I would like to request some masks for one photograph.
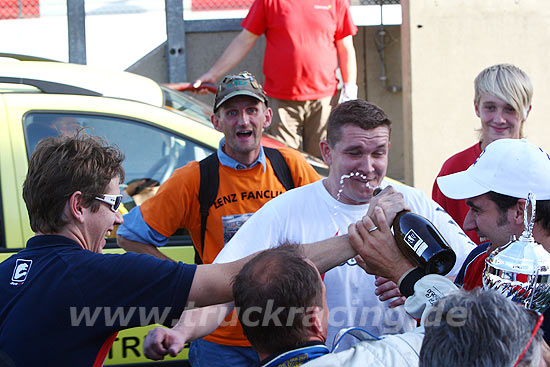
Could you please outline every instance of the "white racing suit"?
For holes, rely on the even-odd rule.
[[[429,274],[418,280],[414,286],[414,294],[405,301],[405,310],[416,319],[420,319],[420,326],[409,332],[401,334],[382,336],[380,340],[365,340],[344,351],[327,354],[303,365],[309,367],[331,367],[335,366],[358,367],[374,366],[395,367],[418,367],[419,361],[419,355],[424,335],[423,321],[430,307],[437,301],[458,289],[450,279],[436,274]]]

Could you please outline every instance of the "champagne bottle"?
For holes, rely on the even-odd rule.
[[[447,274],[454,267],[456,260],[456,255],[436,228],[429,220],[417,214],[405,210],[398,213],[393,222],[393,228],[394,238],[401,252],[411,260],[414,264],[423,268],[428,275],[433,273],[443,275]],[[381,190],[378,188],[374,191],[374,195],[378,194]]]
[[[424,269],[427,274],[437,273],[435,274],[445,275],[454,267],[456,260],[456,255],[439,232],[431,222],[425,218],[417,214],[406,211],[399,212],[393,222],[394,237],[398,246],[404,255],[406,256],[416,264]]]

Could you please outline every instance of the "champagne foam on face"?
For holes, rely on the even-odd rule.
[[[358,177],[363,180],[367,180],[367,175],[362,174],[359,172],[351,172],[348,174],[343,174],[340,179],[340,187],[337,193],[337,197],[336,198],[339,202],[343,191],[344,185],[344,180],[354,177]],[[370,180],[366,181],[365,186],[370,189],[373,190],[377,188],[379,186],[374,186],[370,184]]]

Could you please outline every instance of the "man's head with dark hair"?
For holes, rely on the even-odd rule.
[[[466,203],[470,209],[464,221],[463,228],[468,231],[475,230],[480,237],[486,237],[492,244],[490,251],[507,243],[512,235],[519,237],[524,230],[524,214],[526,202],[529,193],[534,193],[536,200],[536,222],[532,233],[537,241],[550,250],[550,156],[539,147],[525,139],[500,139],[491,143],[480,155],[474,164],[465,171],[437,178],[437,182],[443,194],[452,199],[466,199]]]
[[[463,367],[489,366],[512,367],[516,362],[527,345],[538,319],[538,315],[509,300],[494,290],[483,290],[479,289],[471,292],[460,291],[441,299],[423,318],[425,334],[420,355],[420,367],[432,366]],[[537,367],[541,356],[542,333],[539,329],[518,366]]]
[[[360,99],[355,99],[340,104],[333,109],[327,121],[327,140],[331,147],[334,147],[340,140],[342,136],[342,126],[351,125],[359,127],[364,130],[370,130],[382,126],[386,126],[391,132],[391,121],[383,110],[376,105]]]
[[[502,225],[506,224],[506,212],[511,208],[515,206],[518,202],[523,203],[520,198],[510,196],[497,193],[492,191],[488,193],[488,198],[497,205],[500,214],[496,224]],[[536,202],[536,208],[535,223],[538,223],[542,228],[546,235],[550,236],[550,200],[542,200]]]
[[[330,167],[329,177],[324,181],[326,188],[334,198],[346,204],[356,205],[368,203],[373,195],[373,190],[381,184],[387,170],[390,142],[391,122],[385,112],[377,106],[364,100],[356,99],[339,104],[331,113],[327,123],[327,139],[319,143],[324,162]]]
[[[519,237],[524,229],[524,216],[526,200],[490,191],[482,195],[467,199],[466,202],[470,209],[464,221],[464,228],[467,230],[475,230],[481,238],[487,239],[492,243],[490,251],[509,242],[512,235]],[[550,237],[550,200],[542,200],[536,202],[536,207],[535,226],[533,232],[536,240],[543,244],[546,248],[550,250],[549,244],[544,239]]]
[[[114,185],[112,181],[115,177],[117,183],[124,178],[124,171],[121,164],[124,158],[123,154],[116,148],[107,145],[103,140],[80,133],[73,137],[48,138],[40,141],[30,158],[28,172],[23,187],[23,197],[27,207],[32,230],[38,233],[47,234],[59,233],[71,221],[66,211],[68,202],[77,191],[79,202],[93,212],[97,212],[103,204],[94,198],[103,196],[108,188]]]
[[[313,340],[325,342],[328,320],[328,313],[324,286],[319,273],[312,263],[304,257],[303,250],[297,245],[286,244],[264,251],[256,256],[246,264],[235,278],[233,284],[233,294],[240,321],[243,327],[244,333],[261,357],[293,349]]]

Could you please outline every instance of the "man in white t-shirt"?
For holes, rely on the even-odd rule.
[[[286,242],[309,243],[347,233],[348,226],[365,215],[368,210],[374,187],[384,188],[390,184],[385,178],[387,168],[390,140],[391,122],[380,108],[363,100],[352,100],[339,105],[332,112],[328,121],[327,140],[320,143],[323,158],[330,167],[329,176],[324,180],[292,190],[269,202],[256,212],[219,254],[215,262],[222,263],[243,257],[256,251]],[[376,296],[382,289],[377,290],[374,276],[365,273],[353,259],[325,273],[324,279],[327,289],[328,304],[330,312],[328,342],[332,344],[332,339],[342,327],[360,326],[377,335],[407,331],[414,327],[415,321],[405,313],[402,307],[389,308],[389,300],[382,301]],[[456,253],[457,261],[449,276],[456,275],[464,259],[474,245],[455,222],[439,206],[419,190],[392,182],[392,186],[404,196],[405,201],[414,213],[418,213],[429,219],[438,229]]]
[[[263,249],[274,247],[286,242],[305,244],[347,234],[348,226],[367,214],[372,203],[382,206],[387,214],[392,210],[383,207],[391,204],[391,187],[373,199],[373,192],[376,187],[386,188],[390,183],[385,179],[390,141],[391,122],[380,108],[363,100],[351,100],[338,105],[330,114],[327,129],[327,140],[320,143],[321,152],[325,161],[330,167],[329,176],[321,181],[291,190],[268,202],[245,223],[219,254],[214,262],[223,263],[234,260]],[[401,307],[389,308],[403,302],[394,298],[401,295],[394,283],[369,275],[352,259],[325,273],[324,277],[330,314],[327,342],[330,346],[338,330],[347,327],[361,327],[376,335],[405,332],[414,329],[415,322]],[[406,203],[412,211],[424,216],[435,225],[456,253],[457,261],[449,276],[456,275],[468,253],[473,249],[474,245],[447,213],[421,191],[392,181],[395,191],[402,194]],[[352,346],[353,340],[345,340],[340,343],[341,349]],[[392,221],[396,211],[386,215]]]

